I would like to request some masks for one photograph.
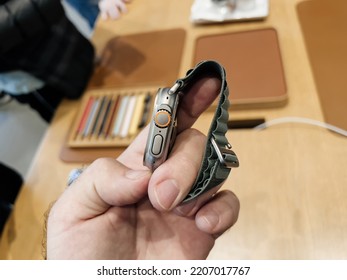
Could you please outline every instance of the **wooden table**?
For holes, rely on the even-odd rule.
[[[261,131],[247,130],[233,130],[228,132],[228,136],[241,161],[240,168],[233,170],[225,186],[237,194],[241,202],[241,210],[238,223],[218,240],[210,255],[210,259],[340,259],[347,258],[347,146],[346,139],[321,128],[300,124],[284,124]],[[182,76],[191,65],[194,39],[208,30],[209,34],[230,31],[240,31],[273,26],[278,32],[289,98],[288,104],[283,108],[247,110],[231,112],[231,117],[235,119],[262,117],[269,119],[288,116],[300,116],[322,121],[323,117],[301,31],[296,12],[296,5],[300,0],[270,0],[270,16],[264,21],[194,27],[189,21],[190,8],[194,0],[174,0],[170,1],[152,0],[135,0],[129,6],[129,13],[117,21],[99,21],[93,39],[99,52],[111,36],[163,29],[182,27],[186,29],[187,35],[180,73]],[[78,164],[66,164],[59,159],[59,152],[68,128],[76,112],[77,102],[66,101],[59,108],[55,118],[44,137],[17,201],[12,215],[3,234],[0,246],[0,257],[7,259],[41,259],[41,247],[43,215],[49,203],[57,198],[65,187],[67,175]],[[197,121],[196,128],[205,131],[212,114],[207,112]]]

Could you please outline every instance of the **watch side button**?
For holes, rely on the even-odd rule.
[[[164,110],[159,110],[155,115],[154,120],[156,125],[161,128],[165,128],[168,127],[171,121],[171,116],[169,112]]]
[[[163,141],[163,136],[158,134],[154,136],[152,147],[152,154],[157,155],[159,155],[161,153]]]

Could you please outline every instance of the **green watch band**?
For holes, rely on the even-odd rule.
[[[218,105],[207,136],[207,140],[202,163],[195,182],[183,202],[187,202],[197,197],[198,196],[223,182],[228,176],[232,167],[239,167],[239,162],[235,153],[231,150],[231,146],[228,141],[225,135],[228,129],[227,125],[228,117],[229,117],[228,110],[230,104],[228,98],[229,92],[226,80],[226,76],[224,68],[217,61],[202,61],[193,69],[187,72],[187,76],[181,79],[177,80],[173,90],[185,91],[183,90],[202,76],[206,74],[211,75],[217,75],[221,82],[221,86]]]

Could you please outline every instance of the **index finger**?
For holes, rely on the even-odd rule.
[[[178,110],[177,118],[178,128],[178,133],[186,129],[191,127],[202,113],[210,106],[219,94],[221,85],[221,81],[217,78],[211,77],[203,77],[195,83],[185,92],[181,98]]]

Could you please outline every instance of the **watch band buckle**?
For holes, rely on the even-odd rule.
[[[212,145],[214,148],[217,154],[219,161],[224,165],[229,168],[232,168],[239,167],[239,162],[237,157],[234,151],[231,150],[231,147],[229,143],[228,148],[224,148],[219,146],[213,137],[212,136],[211,141]]]

